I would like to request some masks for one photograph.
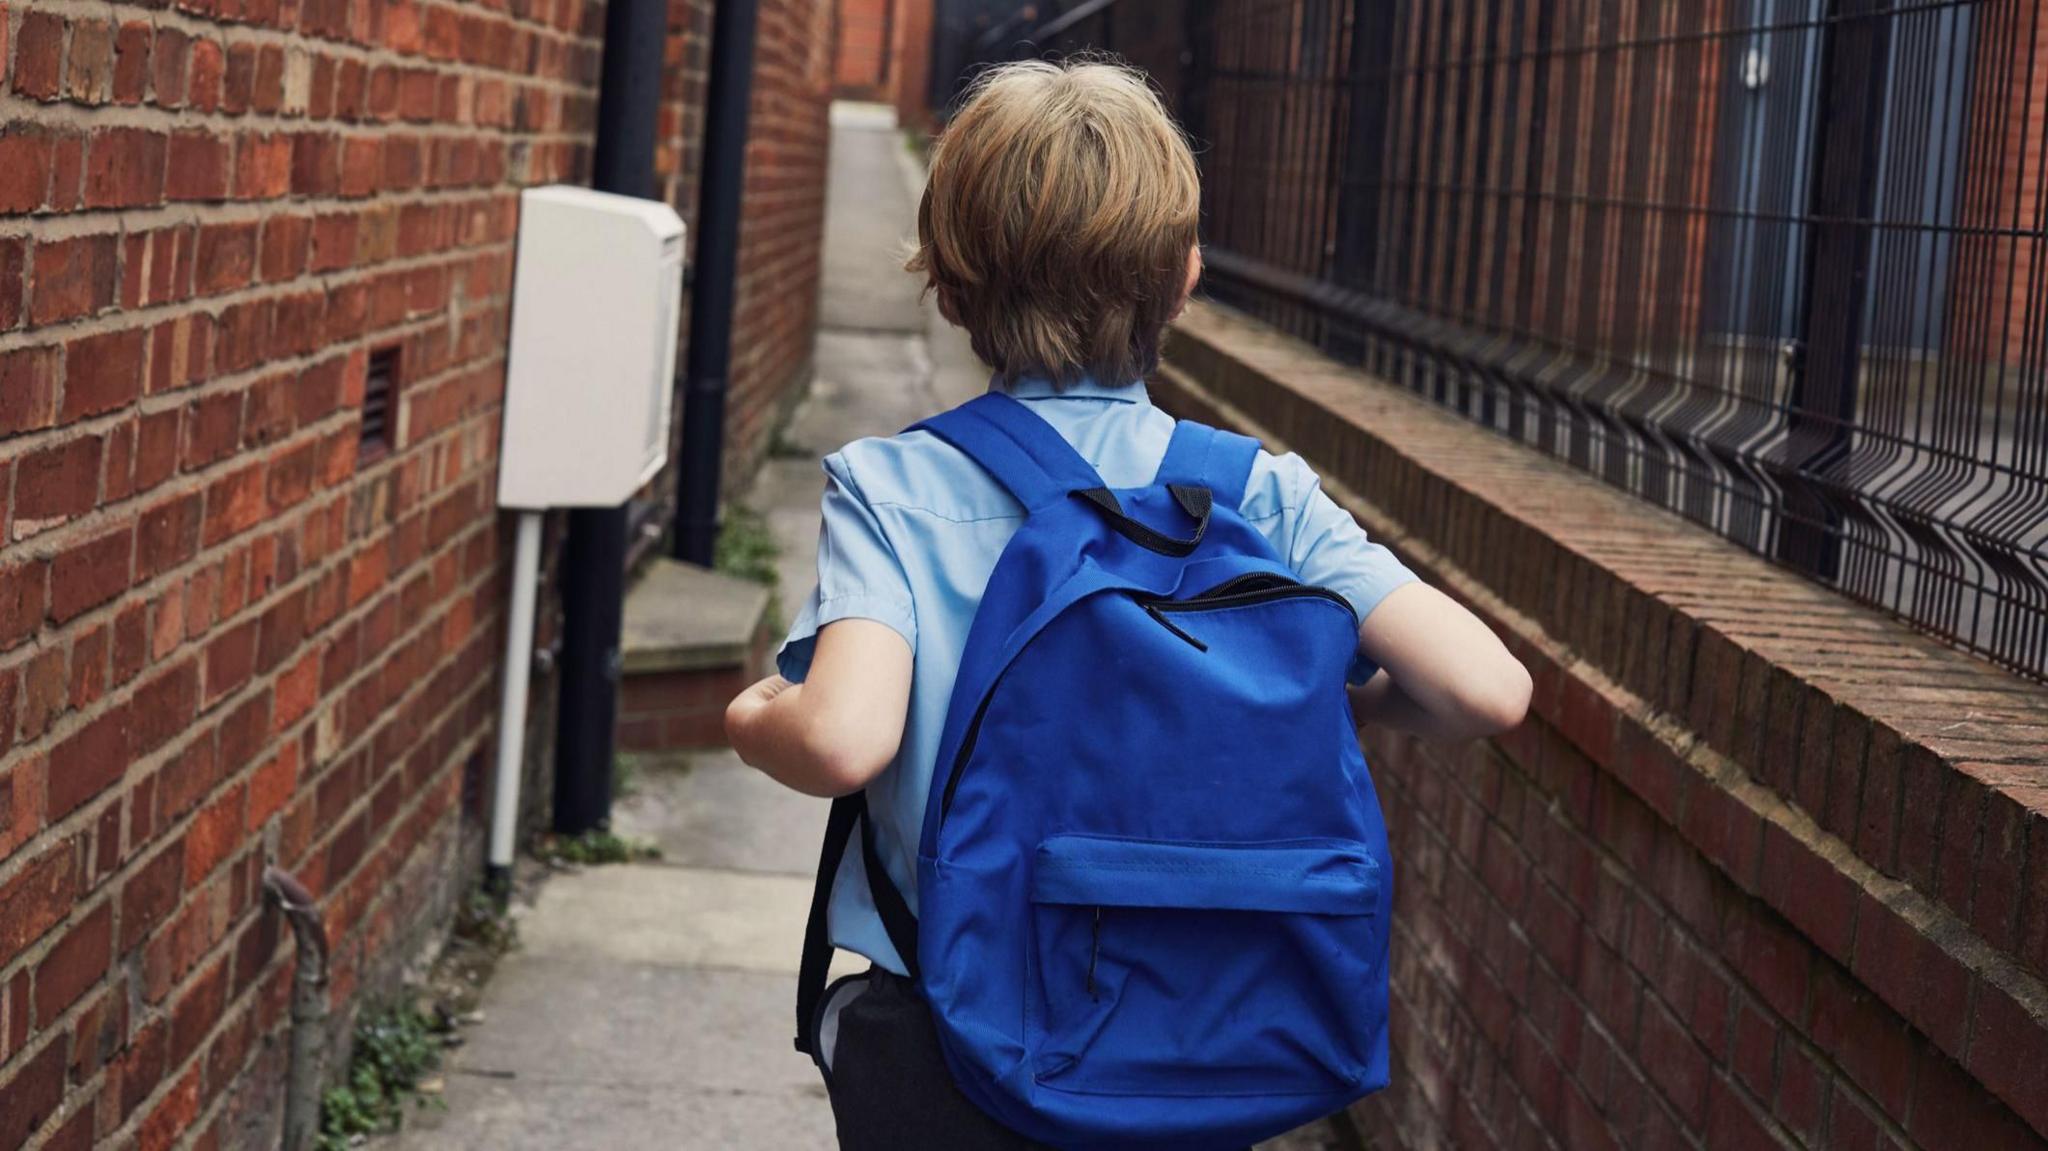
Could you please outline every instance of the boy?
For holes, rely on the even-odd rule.
[[[924,274],[945,318],[966,330],[1000,388],[1042,417],[1114,488],[1145,486],[1159,467],[1176,421],[1150,404],[1142,379],[1156,367],[1164,327],[1181,310],[1199,275],[1197,169],[1186,142],[1142,77],[1114,65],[1030,63],[995,69],[982,78],[934,151],[911,270]],[[741,758],[788,786],[817,797],[865,792],[883,865],[915,912],[916,848],[941,733],[968,632],[992,570],[1023,515],[1015,500],[963,455],[926,431],[853,443],[827,460],[818,585],[779,656],[780,671],[732,701],[727,730]],[[1259,454],[1239,510],[1304,582],[1339,592],[1359,617],[1358,660],[1371,676],[1351,691],[1356,719],[1450,740],[1484,736],[1518,724],[1529,700],[1528,675],[1479,620],[1416,578],[1320,491],[1316,475],[1297,457]],[[930,1019],[854,865],[834,888],[832,941],[876,964],[823,1045],[842,1147],[860,1151],[1029,1147],[954,1090]]]

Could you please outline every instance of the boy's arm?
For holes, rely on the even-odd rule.
[[[817,635],[815,653],[803,683],[793,684],[779,675],[770,676],[733,699],[724,716],[728,738],[742,760],[795,790],[815,796],[836,797],[860,790],[892,762],[901,743],[909,707],[913,653],[904,637],[885,623],[850,617],[827,625]]]
[[[1453,600],[1425,584],[1413,581],[1394,590],[1369,614],[1360,629],[1360,652],[1381,669],[1366,684],[1351,689],[1355,717],[1360,724],[1380,724],[1436,739],[1463,740],[1497,734],[1517,726],[1525,715],[1531,694],[1530,676],[1487,626]]]

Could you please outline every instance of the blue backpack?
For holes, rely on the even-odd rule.
[[[965,644],[918,849],[919,914],[914,917],[882,868],[859,794],[833,805],[798,995],[799,1030],[817,1026],[830,950],[824,907],[843,852],[860,826],[866,877],[893,943],[931,1007],[955,1083],[981,1109],[1029,1139],[1072,1151],[1236,1149],[1321,1117],[1386,1084],[1390,870],[1383,818],[1361,754],[1343,684],[1357,647],[1358,619],[1341,595],[1301,583],[1237,509],[1259,448],[1255,441],[1182,420],[1150,488],[1112,492],[1055,429],[1012,398],[994,392],[918,425],[974,459],[1029,513],[995,568]]]

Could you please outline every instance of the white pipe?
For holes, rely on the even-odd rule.
[[[532,652],[543,511],[522,509],[518,515],[511,601],[503,672],[493,810],[487,862],[497,878],[507,877],[514,858]]]

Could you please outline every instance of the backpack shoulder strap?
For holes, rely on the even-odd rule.
[[[917,424],[911,430],[926,430],[970,457],[1031,512],[1066,498],[1072,492],[1102,488],[1102,482],[1092,466],[1071,447],[1059,432],[1020,401],[1000,392],[991,392]]]
[[[835,799],[831,805],[807,923],[798,979],[796,1049],[823,1063],[823,1053],[816,1049],[816,1026],[824,999],[831,961],[835,950],[830,938],[829,911],[833,887],[843,858],[858,827],[864,872],[872,900],[892,945],[913,981],[920,975],[916,919],[882,863],[864,791]]]
[[[1158,469],[1155,485],[1199,486],[1209,489],[1214,504],[1235,509],[1241,504],[1252,468],[1260,451],[1260,443],[1252,438],[1220,430],[1189,420],[1177,421],[1166,453]]]

